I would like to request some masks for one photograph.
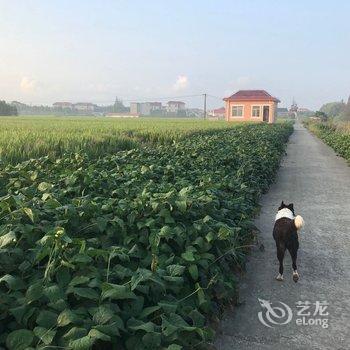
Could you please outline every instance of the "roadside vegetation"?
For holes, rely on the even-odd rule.
[[[49,156],[0,167],[0,346],[11,350],[28,349],[125,349],[129,350],[160,349],[174,350],[199,349],[215,334],[208,321],[236,297],[237,281],[236,272],[241,269],[252,238],[253,222],[261,193],[267,190],[273,179],[284,151],[286,142],[293,129],[291,123],[248,125],[238,125],[234,128],[215,123],[220,130],[190,122],[184,127],[174,122],[158,126],[129,124],[130,130],[115,127],[114,121],[83,123],[77,120],[84,142],[79,140],[76,147],[61,147],[58,153],[71,152],[55,158],[51,157],[59,143],[50,131],[65,128],[58,120],[39,130],[24,123],[14,131],[2,124],[0,133],[10,140],[17,132],[21,140],[25,139],[22,133],[29,132],[34,150],[37,146],[34,142],[41,134],[46,150],[53,150]],[[91,139],[97,138],[96,145],[107,135],[111,135],[110,142],[121,136],[136,142],[144,139],[153,143],[146,146],[102,155],[118,148],[113,144],[110,149],[101,147],[98,158],[93,158]],[[30,149],[26,154],[6,158],[11,161],[30,156]],[[74,129],[75,138],[81,134]]]
[[[335,150],[339,155],[343,157],[350,162],[350,122],[338,122],[336,123],[332,121],[325,122],[314,120],[304,121],[304,125],[312,132]]]
[[[334,123],[345,122],[350,122],[350,96],[346,104],[344,101],[338,102],[332,102],[324,104],[321,108],[319,112],[323,113],[324,115],[327,119],[331,119]]]
[[[332,102],[324,104],[316,113],[315,116],[309,119],[304,119],[303,123],[308,129],[330,146],[337,152],[337,154],[345,158],[350,163],[350,96],[346,104],[344,101],[338,102]]]

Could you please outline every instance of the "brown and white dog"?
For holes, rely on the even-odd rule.
[[[293,274],[293,278],[294,282],[298,282],[299,276],[297,269],[296,261],[297,259],[297,253],[299,246],[298,236],[298,232],[304,224],[303,218],[299,215],[295,216],[294,210],[293,203],[287,205],[282,201],[277,213],[274,226],[273,233],[273,237],[276,243],[277,253],[277,257],[279,261],[279,275],[275,278],[279,281],[283,281],[283,263],[284,255],[287,248],[291,256],[292,260]]]

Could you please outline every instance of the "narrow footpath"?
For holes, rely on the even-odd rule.
[[[345,160],[337,156],[334,151],[300,125],[296,124],[287,148],[287,154],[277,175],[277,180],[270,190],[261,200],[261,214],[256,220],[256,225],[260,231],[259,240],[264,246],[263,252],[257,248],[252,251],[247,264],[247,270],[240,283],[240,306],[227,311],[220,325],[214,345],[219,350],[241,350],[322,349],[343,350],[350,349],[350,169]],[[284,282],[275,281],[278,270],[275,244],[272,235],[275,214],[282,199],[288,203],[293,202],[296,214],[302,215],[306,223],[300,235],[300,245],[297,262],[300,279],[298,283],[293,282],[290,256],[287,251],[284,261]],[[270,302],[272,311],[262,307],[260,299]],[[323,328],[321,323],[328,324],[328,328]],[[328,302],[325,307],[318,302]],[[306,309],[302,310],[302,305],[306,305]],[[291,321],[287,318],[291,312]]]

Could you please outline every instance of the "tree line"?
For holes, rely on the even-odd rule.
[[[58,115],[56,116],[66,115],[70,116],[77,115],[101,115],[109,113],[120,113],[129,112],[129,108],[124,106],[122,100],[116,98],[115,103],[110,105],[102,106],[95,105],[94,110],[92,111],[80,111],[74,108],[64,108],[52,106],[42,105],[29,105],[17,101],[13,101],[10,105],[16,106],[17,110],[20,115]]]
[[[0,116],[5,116],[18,115],[18,112],[16,106],[12,105],[0,100]]]
[[[350,121],[350,96],[346,104],[344,101],[338,102],[332,102],[324,104],[319,111],[323,113],[328,117],[334,118],[339,121]]]

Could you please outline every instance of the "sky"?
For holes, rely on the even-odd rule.
[[[209,107],[219,107],[223,105],[222,98],[240,89],[264,89],[281,100],[281,107],[290,105],[294,97],[299,106],[316,109],[326,102],[347,99],[350,93],[350,2],[343,0],[282,0],[178,0],[174,1],[152,0],[0,0],[0,98],[9,101],[16,100],[33,104],[51,104],[56,101],[91,102],[102,104],[113,103],[116,96],[126,101],[135,100],[143,101],[206,94],[214,96],[208,98]],[[180,98],[195,107],[200,107],[203,99],[199,97]]]

